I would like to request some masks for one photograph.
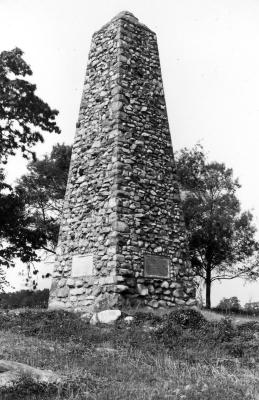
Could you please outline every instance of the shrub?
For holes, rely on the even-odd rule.
[[[242,334],[244,334],[243,333],[252,335],[256,333],[256,332],[259,333],[259,321],[247,321],[237,326],[238,331]]]
[[[231,341],[235,336],[237,334],[237,330],[233,325],[231,319],[227,318],[222,318],[220,321],[215,324],[214,337],[217,340],[215,341],[224,342]]]
[[[252,340],[244,341],[242,337],[236,337],[231,340],[231,341],[223,343],[223,349],[231,356],[240,358],[243,357],[247,359],[250,359],[256,357],[258,358],[259,350],[259,344],[257,340]]]
[[[199,342],[201,338],[204,339],[204,334],[203,329],[207,324],[205,319],[200,312],[193,309],[182,309],[178,308],[163,317],[163,321],[158,327],[155,332],[156,337],[158,341],[168,348],[173,349],[182,347],[187,346],[195,340]]]
[[[202,327],[202,326],[206,324],[206,321],[202,314],[198,311],[194,309],[184,309],[178,308],[170,312],[166,317],[166,318],[165,322],[171,325],[177,324],[178,325],[182,328],[189,328],[198,329]]]

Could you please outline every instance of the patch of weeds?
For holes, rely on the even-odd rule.
[[[231,356],[240,358],[244,358],[244,361],[249,361],[250,363],[251,359],[252,359],[256,360],[253,362],[259,361],[259,341],[254,339],[255,340],[252,340],[244,341],[242,337],[235,337],[237,338],[233,338],[230,342],[225,342],[222,344],[225,351]]]
[[[226,400],[254,400],[253,394],[252,390],[248,390],[246,386],[241,384],[236,384],[236,382],[230,382],[226,385],[222,385],[222,382],[216,382],[209,384],[187,385],[181,389],[175,392],[174,400]]]
[[[259,335],[259,322],[257,321],[248,321],[250,322],[246,322],[239,325],[237,325],[237,329],[239,333],[240,334],[251,335],[255,335],[253,334],[258,333]]]
[[[50,384],[49,385],[45,384],[37,383],[28,377],[24,376],[15,384],[11,387],[1,388],[0,391],[1,399],[6,400],[10,400],[35,399],[51,399],[58,394],[58,386]]]
[[[144,324],[148,324],[151,326],[156,326],[156,325],[161,323],[163,319],[161,316],[155,314],[150,312],[150,313],[138,311],[138,312],[135,313],[134,316],[133,324],[139,326]]]
[[[144,352],[154,354],[158,352],[159,346],[162,350],[161,342],[157,340],[156,334],[152,331],[147,331],[143,329],[143,326],[136,326],[132,324],[125,329],[118,328],[116,325],[110,329],[109,341],[115,349],[136,350],[140,350]]]
[[[110,334],[110,329],[103,329],[101,330],[97,327],[92,326],[87,322],[81,319],[79,314],[66,312],[67,311],[30,311],[30,310],[23,313],[15,314],[8,312],[9,311],[0,313],[1,328],[18,334],[23,334],[26,336],[35,337],[46,340],[65,342],[73,342],[82,344],[84,346],[91,347],[103,341],[109,340]]]
[[[206,320],[200,312],[195,310],[196,309],[190,309],[186,308],[186,309],[177,308],[169,313],[164,318],[166,324],[171,325],[176,324],[182,328],[187,328],[198,329],[202,327],[207,322]]]
[[[204,336],[204,332],[203,328],[208,325],[203,316],[198,312],[194,310],[190,309],[177,309],[163,317],[162,323],[158,327],[155,332],[158,339],[168,347],[171,348],[175,346],[183,345],[191,341],[192,343],[194,338],[199,339]]]
[[[14,386],[0,389],[0,395],[1,400],[49,400],[64,399],[62,400],[71,399],[76,399],[80,400],[86,399],[85,395],[87,392],[86,388],[86,384],[81,380],[77,380],[56,385],[56,384],[39,383],[35,381],[29,377],[23,376]]]
[[[213,338],[218,342],[227,342],[232,340],[237,334],[237,329],[233,324],[230,318],[222,318],[218,323],[214,323],[214,330],[212,334]]]
[[[35,311],[27,310],[22,313],[2,312],[0,316],[2,328],[17,333],[21,333],[30,336],[37,336],[44,337],[47,339],[54,339],[57,337],[64,337],[64,339],[71,337],[73,338],[76,332],[86,326],[86,323],[80,319],[78,315],[64,311]]]

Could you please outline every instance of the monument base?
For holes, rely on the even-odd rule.
[[[167,279],[144,277],[135,278],[131,276],[123,276],[91,277],[71,277],[60,279],[53,279],[52,286],[50,292],[49,309],[65,309],[69,311],[94,313],[95,312],[113,308],[144,307],[148,307],[152,309],[163,308],[169,308],[177,306],[192,306],[196,305],[195,292],[192,277],[186,277],[184,283]]]

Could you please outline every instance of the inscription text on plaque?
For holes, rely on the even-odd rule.
[[[144,258],[144,276],[147,277],[154,277],[169,278],[169,258],[161,256],[149,255],[145,255]]]

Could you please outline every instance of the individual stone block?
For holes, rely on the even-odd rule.
[[[66,279],[61,279],[58,281],[58,285],[56,285],[60,288],[64,287],[66,284]]]
[[[81,287],[84,285],[84,281],[80,279],[78,279],[77,281],[76,279],[75,286],[80,288]]]
[[[164,281],[161,285],[162,288],[167,289],[169,288],[169,282],[168,281]]]
[[[85,288],[81,287],[82,288],[74,288],[70,289],[70,295],[73,296],[77,296],[85,293]]]
[[[112,225],[113,230],[124,233],[127,233],[129,231],[129,227],[125,222],[121,221],[114,221],[114,223]]]
[[[60,298],[67,297],[69,293],[69,288],[67,287],[63,287],[59,289],[56,292],[57,297]]]
[[[62,301],[58,301],[61,299],[53,300],[49,303],[49,309],[52,310],[61,310],[67,307],[65,305]]]
[[[69,288],[73,287],[71,288],[75,287],[75,280],[70,278],[67,280],[67,285]]]
[[[178,298],[175,298],[175,303],[178,305],[184,305],[187,303],[183,300]]]
[[[148,288],[141,284],[138,284],[137,287],[138,292],[140,296],[144,296],[148,295],[149,290],[148,289]]]
[[[120,285],[120,284],[116,286],[116,291],[120,293],[127,291],[128,291],[129,287],[128,289],[128,286],[124,285]]]

